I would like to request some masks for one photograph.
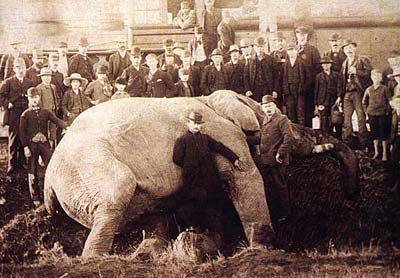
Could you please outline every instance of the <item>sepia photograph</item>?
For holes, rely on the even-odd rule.
[[[247,278],[263,277],[400,277],[400,0],[84,0],[0,0],[0,277],[30,278],[217,277]]]

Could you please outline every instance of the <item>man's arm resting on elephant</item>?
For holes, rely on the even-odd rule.
[[[48,119],[59,127],[63,129],[67,129],[68,127],[67,123],[60,119],[56,116],[50,111],[48,111]]]
[[[220,154],[226,158],[231,161],[232,164],[234,164],[236,160],[240,159],[239,158],[233,151],[221,143],[215,140],[209,136],[207,135],[209,143],[210,149],[214,152],[216,152]]]
[[[249,146],[250,145],[260,145],[261,139],[261,134],[258,130],[254,135],[247,135],[246,140]]]
[[[173,162],[177,165],[181,167],[183,167],[183,165],[185,153],[186,146],[182,136],[175,142],[173,153]]]

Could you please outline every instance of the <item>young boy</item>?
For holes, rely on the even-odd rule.
[[[50,121],[59,127],[67,130],[67,124],[63,121],[56,117],[53,113],[46,109],[41,108],[39,104],[41,99],[40,91],[36,88],[32,87],[27,92],[29,108],[22,113],[20,120],[20,127],[19,125],[21,143],[24,148],[25,155],[28,159],[28,175],[29,189],[31,197],[35,206],[38,207],[41,203],[39,195],[39,191],[37,178],[38,158],[41,156],[46,167],[47,166],[51,157],[51,150],[48,135],[49,132],[48,127],[48,121]]]
[[[190,9],[190,5],[188,1],[182,1],[180,4],[180,10],[179,10],[177,15],[174,19],[174,25],[179,27],[183,30],[190,28],[194,25],[196,20],[196,16],[194,10]]]
[[[96,71],[97,79],[94,81],[90,82],[85,91],[84,90],[84,94],[88,99],[88,100],[92,105],[96,105],[110,100],[112,93],[113,89],[109,81],[107,76],[108,70],[107,66],[103,65],[98,66],[98,67]]]
[[[179,75],[180,81],[178,81],[175,85],[177,89],[177,96],[182,97],[191,97],[195,96],[194,94],[194,90],[191,84],[188,82],[189,78],[189,70],[187,69],[182,68],[180,69],[179,70]]]
[[[373,84],[366,89],[362,102],[364,106],[364,110],[367,114],[370,122],[371,132],[371,136],[373,140],[374,148],[374,152],[373,159],[377,158],[379,154],[379,145],[382,141],[382,161],[387,161],[388,140],[390,135],[390,121],[388,117],[391,109],[389,103],[390,99],[390,95],[389,91],[387,87],[381,84],[382,80],[382,72],[374,68],[371,72],[371,77]]]
[[[89,108],[90,105],[87,99],[84,95],[82,91],[82,86],[84,89],[89,81],[85,78],[81,77],[80,73],[72,73],[71,76],[64,79],[64,84],[69,87],[70,87],[65,94],[62,101],[62,110],[64,119],[70,126],[77,116],[85,110]]]
[[[208,57],[204,46],[203,38],[203,34],[204,30],[201,26],[195,26],[194,29],[194,38],[189,41],[188,44],[188,49],[190,52],[193,59],[193,65],[199,67],[202,71],[209,63]]]
[[[339,77],[338,73],[331,70],[331,67],[333,63],[333,60],[326,56],[321,59],[320,64],[322,65],[323,71],[316,76],[314,93],[315,95],[315,111],[320,114],[321,124],[321,130],[333,134],[333,128],[330,124],[330,120],[329,120],[331,109],[336,100],[337,92],[338,79]],[[336,134],[336,138],[341,139],[341,127],[335,126]]]
[[[283,64],[282,82],[282,86],[283,104],[286,108],[287,116],[292,122],[297,123],[304,125],[305,123],[304,90],[304,85],[306,78],[306,70],[304,66],[303,62],[298,56],[298,52],[295,44],[290,42],[287,46],[287,50],[288,56],[286,60]]]
[[[201,96],[200,82],[201,76],[201,70],[198,66],[192,65],[192,59],[191,54],[189,50],[184,50],[182,56],[182,64],[181,68],[186,69],[187,69],[189,73],[189,77],[188,81],[189,83],[193,88],[194,92],[194,96]]]
[[[213,62],[213,64],[205,67],[202,75],[200,87],[203,95],[209,95],[213,92],[219,90],[228,89],[229,85],[228,77],[225,69],[223,65],[223,57],[222,52],[218,49],[214,49],[210,57]]]
[[[61,108],[61,100],[59,94],[57,93],[55,85],[51,84],[52,78],[52,70],[48,68],[42,68],[39,75],[42,81],[43,82],[36,87],[40,94],[41,104],[41,108],[45,109],[51,112],[55,115],[58,115],[58,112]],[[55,147],[56,136],[57,126],[53,123],[49,123],[49,142],[52,149]]]
[[[174,97],[176,94],[176,89],[174,83],[171,79],[170,75],[166,72],[159,70],[158,65],[158,60],[156,54],[151,53],[146,56],[146,62],[149,67],[149,71],[145,79],[147,84],[146,89],[146,95],[149,97]]]
[[[129,98],[130,96],[125,90],[127,86],[127,82],[126,79],[119,77],[115,80],[115,82],[114,84],[117,90],[111,98],[111,100],[119,99],[124,98]]]

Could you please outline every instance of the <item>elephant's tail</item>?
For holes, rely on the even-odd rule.
[[[45,186],[44,193],[44,199],[45,207],[47,211],[50,215],[54,215],[58,213],[57,212],[61,207],[58,200],[56,195],[52,187],[50,186]]]

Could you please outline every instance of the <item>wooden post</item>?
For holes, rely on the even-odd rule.
[[[276,32],[277,30],[277,21],[276,10],[277,6],[276,1],[272,0],[259,0],[258,4],[259,18],[259,35],[262,36],[267,39],[268,43],[266,50],[269,53],[271,49],[270,44],[270,38],[269,38],[272,32]]]

